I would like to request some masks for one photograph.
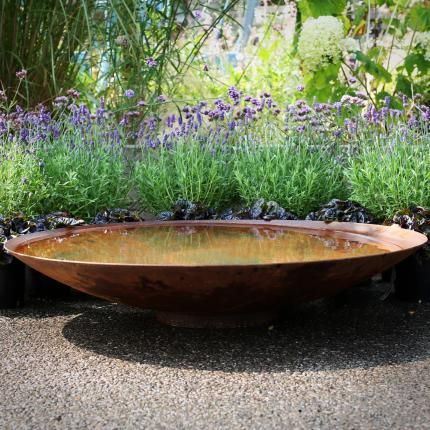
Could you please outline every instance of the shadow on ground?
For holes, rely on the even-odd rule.
[[[163,366],[232,372],[322,371],[349,368],[366,368],[383,365],[407,363],[430,357],[430,305],[414,305],[393,301],[380,301],[377,290],[366,288],[355,288],[337,297],[302,306],[286,313],[272,328],[218,330],[173,328],[160,324],[151,312],[135,310],[124,306],[101,302],[97,307],[90,307],[64,325],[63,334],[66,339],[77,346],[105,356],[135,362]]]

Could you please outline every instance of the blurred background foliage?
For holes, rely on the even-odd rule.
[[[430,0],[422,0],[233,0],[2,0],[0,10],[0,82],[3,90],[11,94],[18,86],[17,70],[24,68],[29,71],[25,84],[19,86],[18,103],[28,105],[45,102],[73,87],[80,91],[84,100],[92,103],[102,95],[112,107],[124,104],[124,90],[132,88],[138,97],[148,104],[155,104],[160,93],[177,102],[218,97],[231,85],[236,85],[245,92],[270,91],[277,100],[285,102],[301,97],[323,101],[334,100],[345,94],[363,91],[376,104],[388,103],[386,98],[401,93],[411,96],[421,92],[426,103],[430,103]]]

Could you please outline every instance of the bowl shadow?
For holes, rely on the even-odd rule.
[[[152,312],[133,309],[125,306],[102,302],[99,306],[85,310],[64,325],[63,334],[66,339],[77,346],[104,356],[139,363],[180,368],[232,372],[286,372],[327,371],[340,369],[361,368],[406,363],[430,358],[430,305],[411,304],[392,300],[380,300],[381,291],[374,287],[361,287],[351,289],[335,297],[322,300],[287,310],[273,326],[255,329],[184,329],[165,326],[158,322]]]

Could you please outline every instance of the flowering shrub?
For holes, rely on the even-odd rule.
[[[311,17],[304,22],[300,35],[298,43],[298,52],[304,66],[307,71],[314,72],[331,64],[335,64],[340,63],[344,40],[344,28],[342,22],[338,19],[332,16],[321,16],[315,19]]]
[[[0,192],[2,202],[0,206],[4,216],[10,216],[22,211],[27,216],[61,210],[73,212],[75,216],[89,218],[108,206],[127,204],[130,181],[125,180],[127,167],[121,130],[108,116],[103,101],[93,117],[86,105],[77,106],[78,92],[71,90],[67,96],[59,96],[54,103],[54,111],[49,111],[45,106],[38,106],[35,110],[25,111],[18,106],[13,111],[6,105],[0,114],[1,172],[3,188]]]

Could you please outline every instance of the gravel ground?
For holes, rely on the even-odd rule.
[[[335,429],[430,429],[430,305],[401,303],[394,300],[379,301],[380,290],[366,288],[355,288],[340,296],[303,306],[288,313],[271,327],[243,330],[201,330],[170,328],[157,322],[152,313],[96,300],[76,301],[33,301],[23,309],[0,311],[0,429],[138,429]]]

